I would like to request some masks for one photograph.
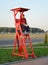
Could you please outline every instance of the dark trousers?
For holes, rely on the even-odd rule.
[[[30,30],[29,26],[21,25],[22,30],[23,34],[26,30],[26,32],[30,32]]]

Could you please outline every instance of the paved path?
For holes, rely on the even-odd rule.
[[[13,47],[3,46],[5,47],[0,47],[0,49],[13,49]],[[36,47],[32,47],[35,48],[48,48],[48,46],[34,46]]]
[[[39,58],[41,59],[37,59],[26,61],[18,63],[8,64],[11,65],[48,65],[48,58]]]
[[[0,39],[0,46],[12,45],[13,45],[14,40],[12,39]],[[36,39],[31,39],[31,42],[34,43],[39,43],[44,41],[44,39],[42,38],[34,38]],[[28,39],[26,42],[28,43]]]
[[[8,63],[0,64],[3,65],[48,65],[48,56],[44,56],[46,57],[42,57],[34,59],[25,60],[21,61],[17,61]]]

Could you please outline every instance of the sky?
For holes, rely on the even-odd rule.
[[[32,27],[40,28],[46,31],[47,29],[48,31],[48,0],[0,0],[0,27],[15,27],[14,23],[14,19],[13,14],[10,10],[13,8],[21,7],[25,8],[29,8],[30,10],[26,12],[25,11],[25,16],[28,24],[31,28]]]

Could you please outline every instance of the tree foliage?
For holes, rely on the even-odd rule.
[[[11,33],[15,32],[15,28],[9,27],[0,27],[0,32],[11,32]],[[43,33],[44,31],[44,30],[37,28],[30,28],[30,33]]]

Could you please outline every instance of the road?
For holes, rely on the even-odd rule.
[[[0,39],[0,46],[12,45],[13,45],[14,40],[12,39]],[[36,39],[31,39],[31,42],[34,43],[39,43],[44,41],[44,39],[42,38],[34,38]],[[27,42],[28,42],[28,41],[27,40]]]
[[[48,58],[39,58],[41,59],[37,59],[24,62],[16,63],[8,64],[11,65],[48,65]]]
[[[48,65],[48,56],[44,57],[37,58],[35,59],[36,58],[32,59],[24,60],[20,61],[10,62],[2,64],[0,65]]]

